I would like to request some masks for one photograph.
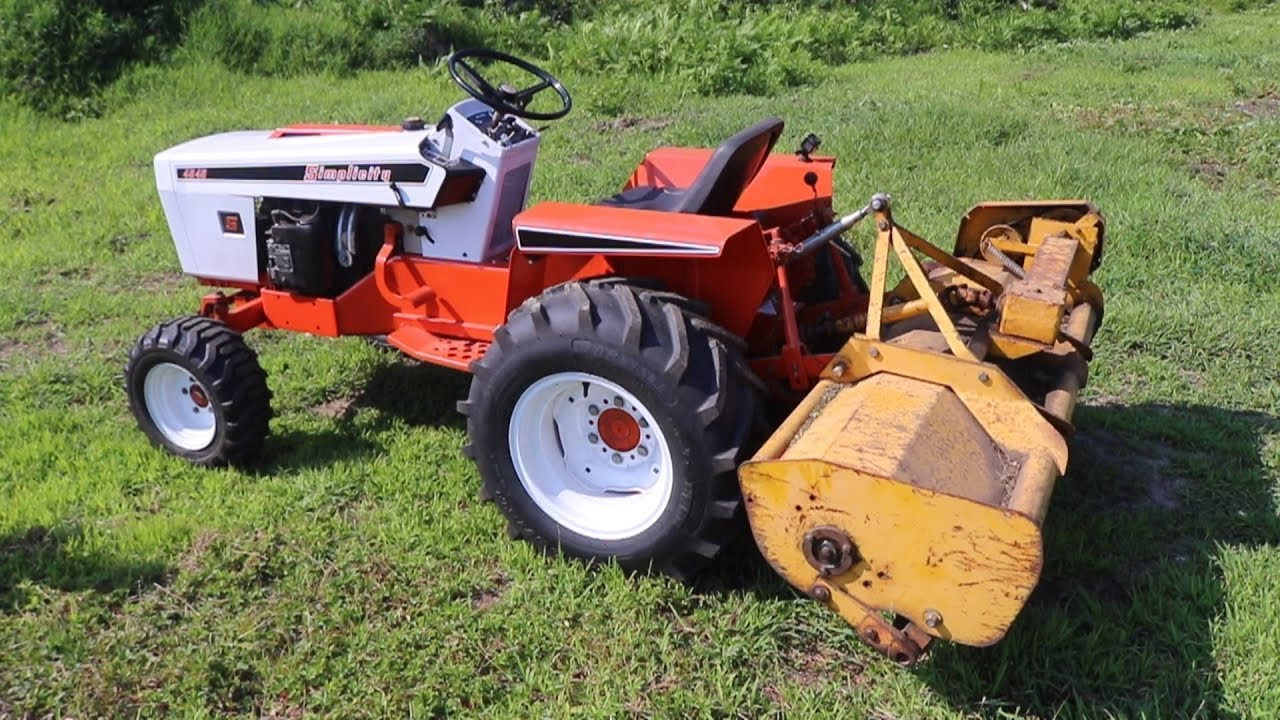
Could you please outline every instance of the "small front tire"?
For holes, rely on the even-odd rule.
[[[269,402],[271,394],[256,355],[240,334],[223,324],[205,317],[186,317],[157,325],[141,337],[131,350],[123,376],[131,410],[140,428],[154,444],[199,466],[244,465],[258,456],[272,414]]]

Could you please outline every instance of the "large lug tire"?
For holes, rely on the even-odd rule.
[[[707,320],[696,304],[675,295],[608,279],[557,285],[513,311],[483,359],[476,363],[469,398],[458,407],[468,417],[468,455],[475,460],[483,481],[483,496],[493,500],[509,521],[509,535],[525,539],[546,552],[559,552],[590,561],[615,561],[626,570],[657,571],[685,580],[708,563],[741,531],[742,515],[736,467],[753,449],[761,386],[743,362],[740,340]]]
[[[141,337],[131,350],[123,375],[130,408],[140,428],[154,444],[193,463],[206,466],[243,465],[253,460],[260,450],[272,413],[265,373],[240,334],[215,320],[201,317],[186,317],[157,325]]]

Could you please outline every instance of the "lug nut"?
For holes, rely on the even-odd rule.
[[[621,454],[615,453],[612,455],[612,459],[615,464],[620,464],[623,459]]]
[[[599,415],[600,409],[594,404],[589,406],[588,411],[590,415],[595,416]]]
[[[642,457],[648,456],[649,451],[645,446],[641,445],[636,448],[636,453]]]
[[[638,425],[642,428],[648,428],[649,426],[648,422],[642,417],[638,421]]]
[[[624,407],[625,404],[623,398],[620,396],[615,396],[614,401],[615,405],[619,407]]]
[[[828,565],[834,565],[840,560],[840,548],[831,540],[827,539],[821,541],[815,554],[819,560]]]
[[[924,621],[926,626],[930,628],[937,628],[942,622],[942,617],[940,613],[933,609],[927,609],[924,614]]]
[[[592,433],[588,435],[588,439],[590,443],[594,444],[599,442],[599,438],[597,434]]]

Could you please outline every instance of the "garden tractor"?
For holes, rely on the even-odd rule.
[[[1028,598],[1044,564],[1041,533],[1053,485],[1066,469],[1072,416],[1102,312],[1102,295],[1089,278],[1102,258],[1105,222],[1093,205],[1079,201],[983,203],[969,210],[948,253],[899,225],[889,195],[875,194],[861,209],[839,216],[832,203],[834,158],[818,154],[820,139],[809,133],[795,153],[774,153],[784,122],[766,118],[709,149],[662,147],[645,156],[620,192],[597,203],[527,202],[544,123],[570,112],[571,97],[557,78],[524,60],[489,50],[465,50],[448,58],[449,73],[470,97],[450,107],[433,126],[413,117],[398,126],[303,125],[209,136],[162,151],[154,162],[159,194],[184,272],[213,287],[195,315],[160,324],[142,336],[130,353],[124,378],[132,413],[153,443],[198,465],[248,464],[262,448],[271,414],[266,376],[242,335],[253,328],[379,338],[411,358],[472,374],[469,395],[459,403],[483,490],[508,519],[508,531],[545,551],[687,578],[716,558],[746,520],[764,557],[792,586],[846,618],[869,645],[901,665],[915,664],[935,637],[979,647],[1000,640]],[[874,229],[868,264],[844,235],[863,220]]]

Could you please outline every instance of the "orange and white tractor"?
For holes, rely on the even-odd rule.
[[[469,395],[459,403],[485,494],[505,513],[511,533],[549,551],[687,578],[716,558],[746,516],[765,558],[798,589],[844,616],[868,643],[899,663],[913,664],[934,637],[983,646],[1001,638],[1038,579],[1043,557],[1040,532],[1053,485],[1066,468],[1072,414],[1102,309],[1102,295],[1088,279],[1103,255],[1103,218],[1080,201],[987,203],[970,210],[949,253],[898,226],[886,194],[841,217],[831,204],[834,158],[817,155],[819,139],[809,134],[795,153],[774,153],[784,122],[765,118],[710,149],[660,148],[645,156],[619,193],[594,204],[526,203],[541,135],[532,124],[568,114],[571,97],[557,78],[522,59],[483,49],[451,55],[451,76],[469,94],[431,126],[412,118],[398,127],[307,125],[209,136],[162,151],[154,161],[159,193],[184,272],[222,290],[205,296],[197,315],[162,323],[143,335],[130,354],[124,377],[132,412],[153,443],[198,465],[250,463],[262,448],[271,413],[266,375],[242,335],[255,327],[329,336],[379,336],[408,356],[473,374]],[[876,229],[869,269],[843,234],[864,218]],[[522,87],[496,82],[498,69],[532,78]]]

